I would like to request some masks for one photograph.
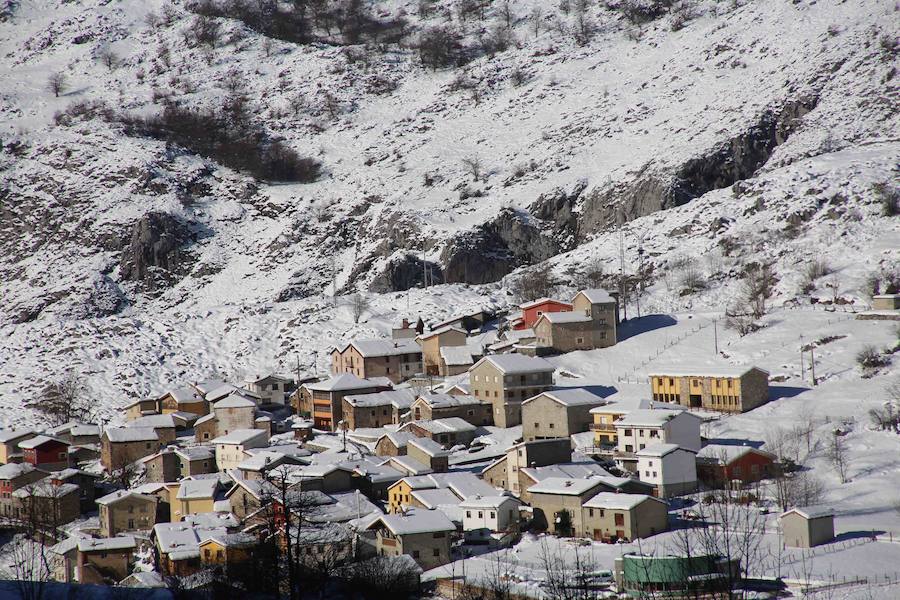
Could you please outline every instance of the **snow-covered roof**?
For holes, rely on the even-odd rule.
[[[100,429],[99,425],[87,424],[73,426],[70,430],[70,435],[74,437],[93,436],[100,436]]]
[[[373,357],[392,356],[407,354],[420,354],[422,350],[418,343],[413,339],[372,339],[368,340],[354,340],[347,345],[352,346],[365,358]]]
[[[406,535],[423,533],[447,531],[455,531],[456,527],[450,519],[442,512],[435,510],[411,510],[406,514],[389,514],[381,516],[373,525],[380,523],[395,535]]]
[[[79,538],[77,545],[79,552],[107,552],[134,549],[137,545],[135,538],[129,535],[109,538]]]
[[[654,409],[642,409],[629,412],[613,424],[617,427],[633,427],[637,426],[646,427],[661,427],[673,419],[682,415],[686,415],[700,420],[701,418],[691,413],[684,411],[678,411]]]
[[[219,483],[218,479],[186,479],[182,480],[177,495],[177,499],[197,499],[210,498],[214,497],[219,487]]]
[[[439,392],[426,392],[421,394],[417,397],[423,400],[426,404],[432,408],[447,408],[468,405],[480,404],[480,400],[470,395],[459,394],[455,395]]]
[[[214,543],[224,547],[230,547],[237,548],[254,546],[258,544],[258,539],[252,534],[241,532],[233,533],[216,533],[200,536],[200,540],[199,547],[210,543]]]
[[[652,457],[661,458],[682,448],[678,444],[668,443],[658,443],[649,445],[642,449],[636,452],[636,455],[640,457]],[[683,449],[687,451],[691,450]]]
[[[610,303],[615,302],[615,299],[611,296],[607,290],[599,288],[592,289],[580,290],[575,296],[582,295],[592,304],[601,303]]]
[[[175,428],[176,426],[175,417],[171,414],[157,414],[139,417],[127,424],[126,427],[133,428]]]
[[[324,391],[328,392],[343,391],[358,389],[368,389],[377,387],[379,385],[373,381],[360,378],[353,374],[349,373],[345,373],[330,378],[324,381],[304,384],[307,389],[315,391]]]
[[[111,505],[127,499],[141,500],[151,502],[156,502],[160,499],[156,496],[148,494],[139,493],[133,490],[119,490],[97,499],[96,502],[99,505]]]
[[[597,414],[610,414],[617,415],[626,414],[636,410],[647,409],[657,409],[677,411],[684,411],[685,408],[677,404],[667,403],[654,401],[644,398],[640,399],[624,399],[608,403],[591,409],[590,413]]]
[[[664,504],[666,502],[645,494],[634,494],[611,492],[601,492],[591,498],[582,505],[586,508],[593,508],[619,510],[631,510],[647,500],[656,501]]]
[[[266,448],[263,452],[255,453],[242,461],[237,465],[237,469],[245,471],[261,471],[278,466],[286,462],[300,464],[299,459],[293,456],[289,456],[283,453],[270,451]]]
[[[190,461],[197,460],[204,460],[212,458],[214,456],[214,452],[209,446],[192,446],[194,447],[177,448],[174,450],[176,454]]]
[[[190,386],[183,386],[169,390],[164,396],[169,394],[178,404],[187,403],[194,403],[203,399],[199,394],[196,389]]]
[[[473,369],[487,361],[504,374],[521,374],[537,372],[554,372],[555,368],[550,362],[545,359],[537,357],[532,357],[520,354],[502,354],[486,356],[473,366]]]
[[[554,303],[571,307],[571,303],[564,301],[547,297],[543,297],[520,305],[519,308],[523,310],[547,303]]]
[[[708,461],[714,461],[721,464],[724,460],[726,464],[738,459],[748,453],[756,453],[770,458],[774,460],[775,455],[750,445],[740,445],[718,444],[713,443],[703,447],[697,454],[698,459],[704,459]]]
[[[22,429],[0,429],[0,443],[7,443],[26,436],[35,434],[37,433],[30,429],[20,428]]]
[[[268,435],[265,430],[257,429],[238,429],[230,432],[226,435],[215,438],[209,443],[216,444],[245,444],[251,441],[257,440],[259,438],[264,438]]]
[[[360,407],[393,406],[399,409],[408,409],[416,397],[415,392],[409,388],[392,390],[363,394],[357,394],[344,396],[344,400],[348,402],[351,406]]]
[[[523,405],[529,403],[542,396],[546,397],[564,406],[578,406],[599,404],[605,402],[602,398],[583,388],[570,388],[566,389],[549,390],[535,396],[526,400]]]
[[[197,420],[194,424],[195,427],[202,424],[212,420],[216,419],[216,416],[214,412],[211,412],[207,414],[197,419]]]
[[[227,385],[225,381],[217,378],[211,378],[205,380],[193,383],[192,386],[199,392],[205,396],[207,394],[212,391],[225,385]]]
[[[225,527],[226,528],[234,528],[240,525],[239,519],[232,512],[206,512],[187,515],[183,516],[183,522],[196,527],[211,528]]]
[[[446,365],[451,366],[464,366],[473,364],[474,361],[472,353],[468,346],[444,346],[439,349],[440,355]]]
[[[572,462],[549,465],[538,467],[525,467],[521,469],[528,477],[537,482],[552,478],[560,478],[575,479],[584,478],[592,476],[603,477],[612,477],[612,475],[598,463],[590,459],[585,458],[582,460],[573,460]],[[574,458],[581,455],[573,455]]]
[[[740,377],[754,369],[760,370],[768,376],[768,371],[752,365],[720,365],[711,366],[705,365],[687,366],[673,366],[669,367],[663,366],[657,366],[650,373],[650,377]]]
[[[563,324],[570,323],[591,322],[591,317],[580,312],[570,311],[566,311],[564,312],[548,312],[541,315],[539,319],[545,319],[551,323]]]
[[[432,337],[453,331],[459,332],[460,333],[467,334],[467,331],[459,327],[448,325],[426,333],[420,334],[417,339],[428,339]]]
[[[0,465],[0,480],[10,480],[29,473],[37,469],[29,463],[7,463],[9,464]]]
[[[197,527],[181,522],[174,523],[157,523],[153,529],[157,544],[163,554],[168,554],[170,559],[180,560],[199,557],[199,544],[201,540],[220,535],[227,535],[226,527]]]
[[[823,506],[808,506],[806,507],[795,507],[781,514],[781,518],[792,513],[798,514],[807,519],[813,519],[827,517],[834,517],[835,511],[831,508]]]
[[[386,438],[397,448],[401,448],[406,447],[409,441],[418,437],[407,431],[395,431],[387,433],[379,438],[376,444]]]
[[[553,477],[549,477],[529,487],[528,492],[534,494],[575,495],[580,495],[588,492],[603,484],[602,479],[597,477],[573,478]]]
[[[110,442],[115,443],[141,442],[152,441],[159,441],[158,435],[153,428],[143,427],[120,427],[118,428],[107,428],[104,433]]]
[[[390,465],[410,475],[421,475],[431,473],[432,469],[427,465],[407,455],[398,455],[400,456],[389,457]]]
[[[255,384],[267,381],[275,381],[281,383],[288,383],[294,381],[291,378],[272,373],[268,373],[264,374],[254,374],[254,375],[245,377],[244,382],[248,384]]]
[[[67,445],[69,445],[69,443],[61,439],[45,435],[38,435],[30,439],[18,443],[19,449],[33,449],[50,442],[55,442]]]
[[[255,402],[245,397],[238,394],[232,394],[222,399],[217,401],[213,405],[214,410],[215,409],[246,408],[253,409],[257,406]]]
[[[435,457],[448,456],[449,452],[443,448],[440,444],[428,438],[420,438],[414,437],[408,441],[408,444],[415,447],[430,457]]]
[[[59,485],[53,484],[48,478],[39,481],[35,483],[29,484],[12,492],[12,496],[18,498],[38,497],[47,498],[60,498],[72,493],[80,493],[80,488],[77,484],[65,483]]]
[[[521,503],[519,499],[512,496],[496,494],[498,495],[485,496],[477,495],[466,499],[460,502],[460,507],[464,509],[468,508],[481,509],[498,509],[508,502]]]
[[[471,431],[475,431],[476,427],[459,417],[450,417],[441,419],[412,421],[406,426],[414,424],[433,434],[446,433],[458,433]]]
[[[436,509],[442,505],[459,504],[460,498],[448,488],[429,488],[427,489],[412,490],[410,495],[427,509]]]

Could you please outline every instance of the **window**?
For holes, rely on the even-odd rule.
[[[623,434],[625,436],[632,436],[632,430],[630,429],[624,429]]]
[[[645,471],[645,477],[650,477],[650,471]]]
[[[641,429],[642,430],[638,430],[639,437],[644,437],[645,435],[645,430]]]
[[[478,518],[481,519],[483,518],[483,513],[482,511],[478,511]]]
[[[589,511],[589,516],[592,517],[594,516],[594,512],[592,508],[590,508]]]
[[[652,475],[655,479],[657,477],[657,473],[658,472],[654,471],[653,470]]]
[[[491,511],[490,514],[490,518],[493,519],[494,519],[496,515],[495,516],[495,512]]]
[[[471,511],[467,510],[466,512],[466,516],[467,518],[471,518]]]
[[[576,343],[579,344],[583,344],[584,342],[584,338],[582,337],[578,337],[580,338],[576,338]]]
[[[440,549],[438,548],[434,548],[433,551],[433,556],[436,557],[440,556]]]
[[[534,424],[534,428],[537,429],[539,429],[540,426],[538,422],[535,422]],[[521,456],[521,450],[519,455]]]
[[[632,451],[633,453],[633,446],[631,445],[626,445],[625,448],[625,452],[631,453]]]

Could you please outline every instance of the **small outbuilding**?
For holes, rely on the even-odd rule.
[[[805,548],[810,548],[830,542],[834,539],[834,510],[818,507],[796,507],[782,514],[780,520],[785,544],[790,547]]]

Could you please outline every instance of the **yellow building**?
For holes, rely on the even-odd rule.
[[[615,423],[631,411],[652,408],[654,403],[649,400],[642,399],[640,400],[614,402],[592,408],[590,412],[593,418],[591,429],[594,433],[595,447],[612,446],[617,445],[617,437]]]
[[[716,368],[701,367],[693,369],[670,369],[662,370],[650,376],[653,401],[676,403],[689,408],[699,408],[724,412],[746,412],[768,402],[768,372],[756,367],[723,367]]]

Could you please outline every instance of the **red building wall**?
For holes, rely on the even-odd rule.
[[[541,314],[553,312],[568,312],[573,309],[572,305],[567,303],[550,299],[538,304],[532,305],[523,310],[523,320],[515,329],[525,329],[533,327]]]

